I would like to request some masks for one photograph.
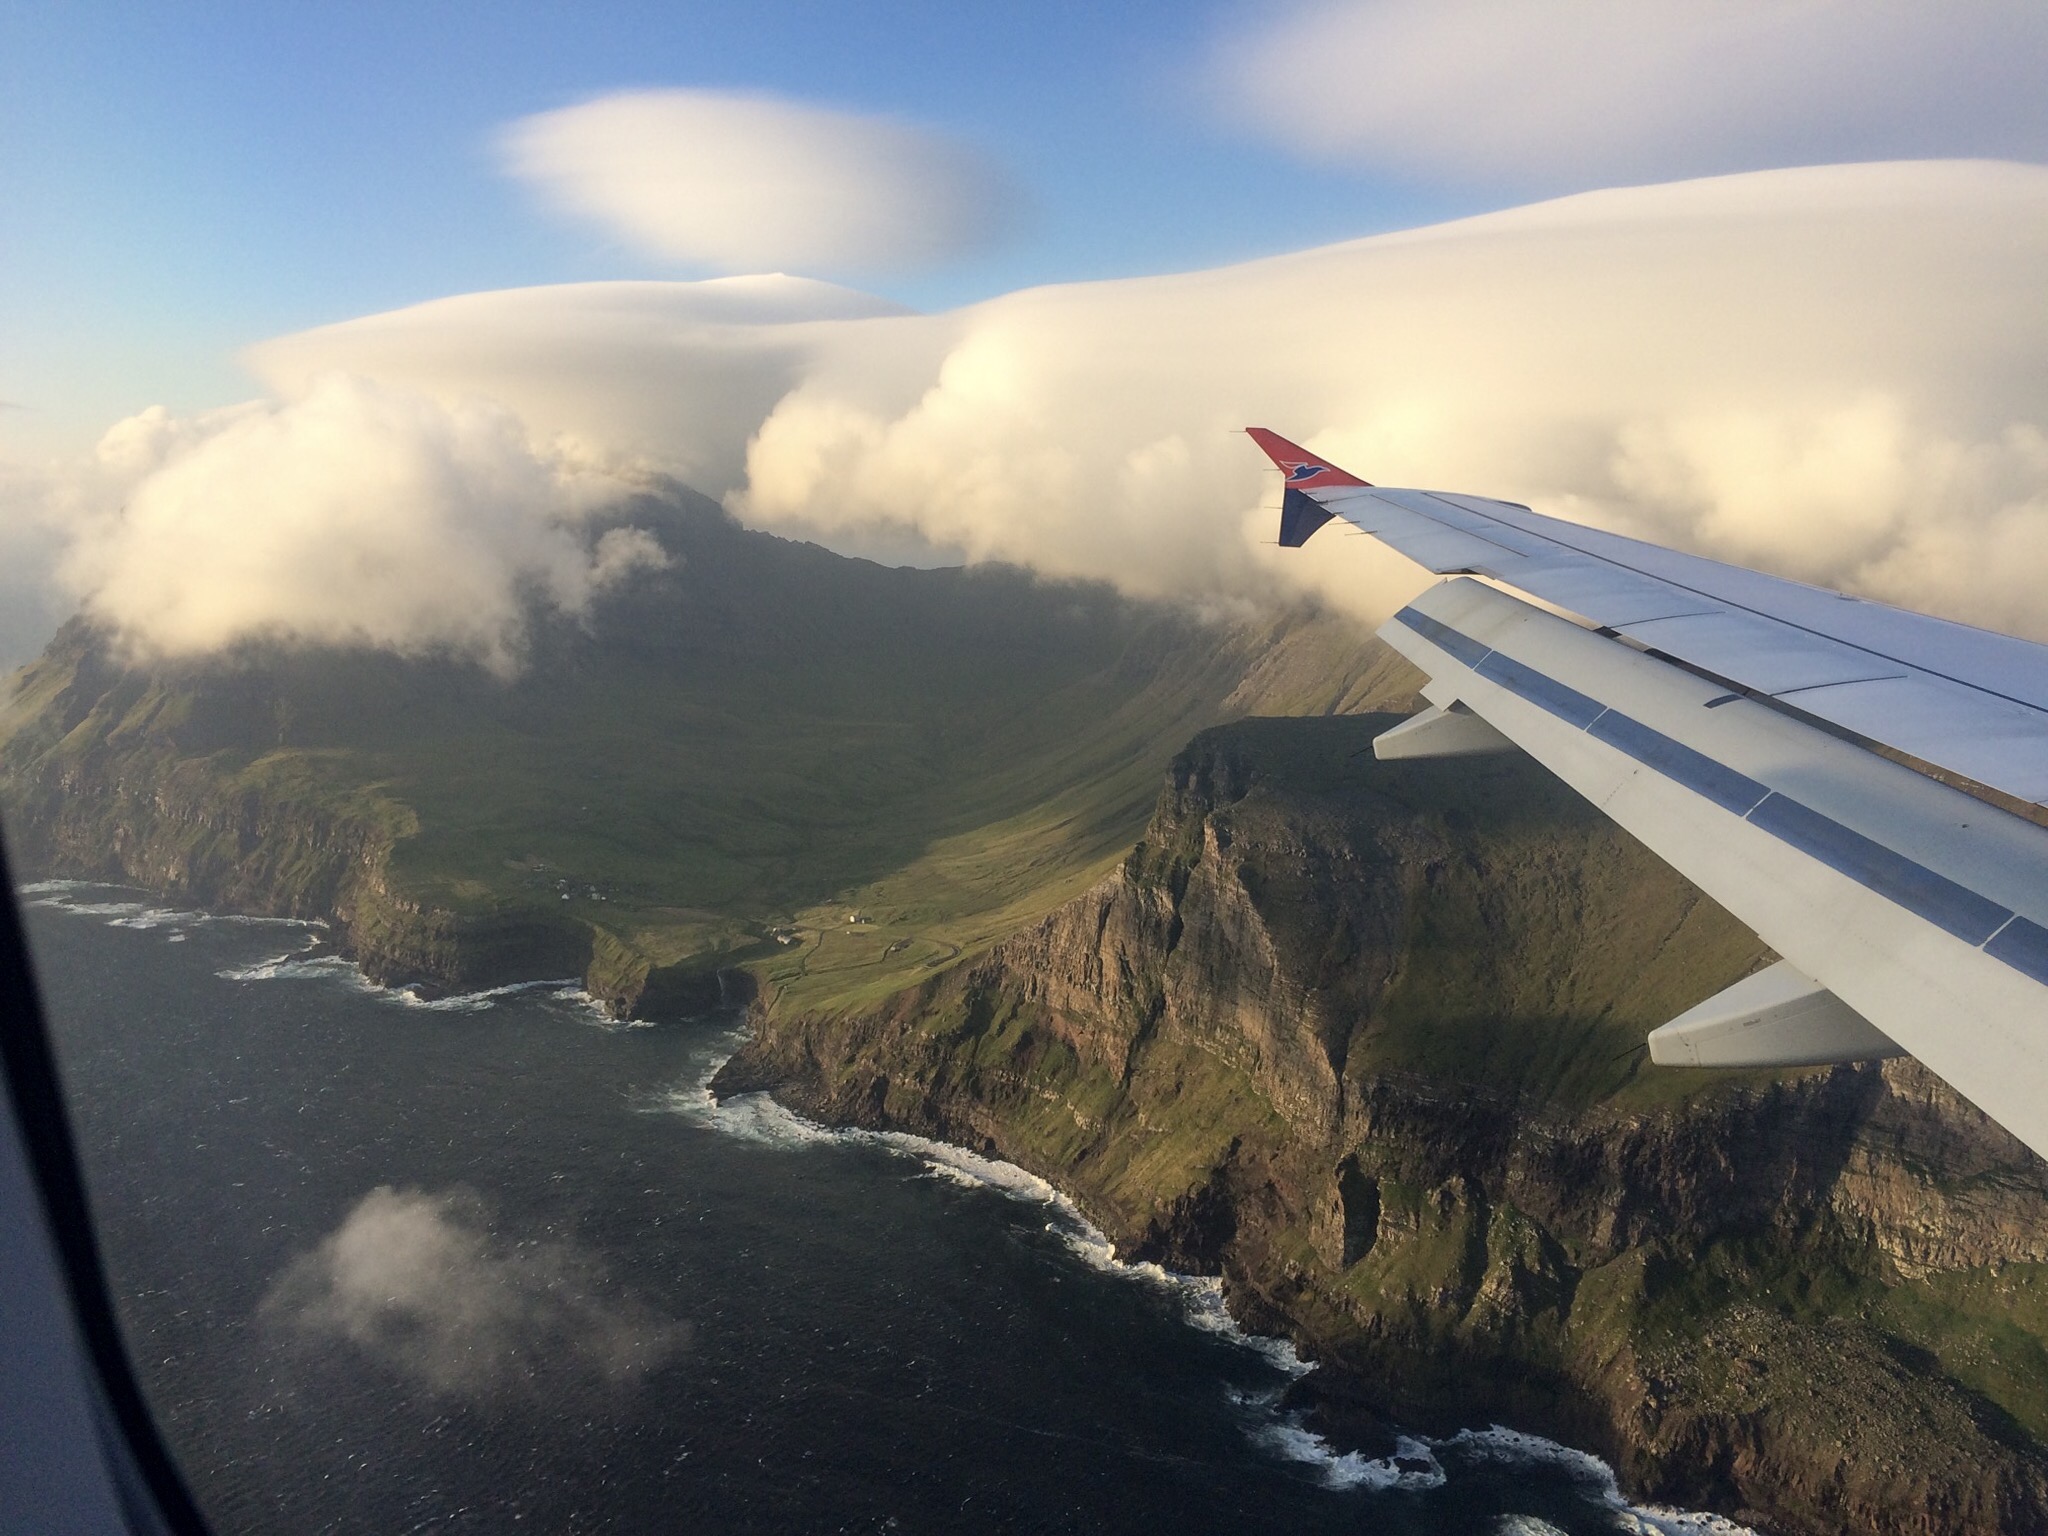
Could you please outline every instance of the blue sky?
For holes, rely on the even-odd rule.
[[[914,120],[965,141],[1007,168],[1022,201],[1014,238],[999,250],[938,270],[868,285],[920,308],[942,307],[1029,284],[1197,266],[1415,223],[1488,204],[1486,194],[1308,163],[1220,121],[1196,84],[1211,41],[1242,9],[1149,1],[1124,5],[768,4],[699,2],[602,6],[357,4],[345,6],[114,5],[11,6],[0,51],[0,263],[0,397],[17,403],[7,427],[29,441],[71,438],[154,401],[187,410],[250,393],[233,353],[267,335],[465,290],[596,278],[696,275],[539,209],[529,191],[501,175],[490,146],[503,123],[623,88],[685,85],[751,89]]]
[[[167,4],[7,2],[0,10],[0,399],[0,457],[80,447],[108,422],[155,402],[188,412],[255,392],[233,359],[243,346],[277,334],[462,291],[590,279],[707,276],[709,268],[654,256],[598,221],[564,218],[504,171],[498,141],[508,123],[622,91],[676,88],[741,90],[910,123],[981,155],[1015,196],[1009,240],[928,269],[874,274],[816,270],[930,310],[1035,284],[1196,268],[1511,205],[1540,195],[1774,166],[1961,155],[2048,159],[2048,11],[2035,0],[1644,0],[1141,0],[993,5],[920,0],[621,0],[575,7],[526,3]]]

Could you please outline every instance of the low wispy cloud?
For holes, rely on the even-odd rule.
[[[473,400],[447,405],[405,387],[329,372],[288,403],[257,402],[183,419],[157,407],[113,426],[100,442],[90,477],[101,502],[74,504],[57,578],[133,655],[178,657],[213,652],[243,641],[280,641],[456,655],[508,673],[518,666],[527,617],[535,601],[579,615],[602,588],[666,557],[644,531],[614,528],[593,541],[580,526],[583,514],[627,490],[618,480],[535,443],[520,420],[502,407]]]
[[[983,249],[1002,233],[1013,199],[1003,177],[983,156],[930,130],[886,117],[832,110],[768,95],[696,89],[622,92],[520,120],[502,132],[504,166],[560,211],[588,219],[645,254],[699,268],[735,273],[783,270],[873,274],[924,268]]]
[[[1313,156],[1386,171],[1528,190],[1560,190],[1823,162],[1969,156],[2038,160],[2048,156],[2048,93],[2041,88],[2041,60],[2048,55],[2048,9],[2029,0],[1488,0],[1300,0],[1238,27],[1216,47],[1210,77],[1225,110],[1279,143]]]
[[[483,1202],[464,1190],[436,1193],[384,1186],[366,1195],[332,1234],[285,1269],[260,1305],[263,1318],[309,1340],[339,1342],[361,1350],[438,1393],[474,1398],[526,1397],[576,1382],[627,1385],[670,1360],[687,1343],[688,1329],[616,1288],[592,1256],[566,1241],[514,1238],[498,1230]]]

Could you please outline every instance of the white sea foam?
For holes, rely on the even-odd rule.
[[[239,982],[296,981],[335,981],[356,992],[388,1004],[430,1012],[465,1013],[489,1010],[502,998],[539,992],[569,1004],[590,1015],[592,1020],[613,1028],[618,1025],[573,977],[521,982],[442,997],[428,997],[415,985],[388,986],[369,979],[357,962],[335,954],[307,954],[311,946],[216,972],[222,979]]]
[[[313,918],[307,919],[230,913],[224,914],[200,913],[194,915],[197,921],[235,926],[276,926],[312,929],[325,929],[330,926],[325,919]]]
[[[238,966],[221,969],[215,973],[221,979],[238,982],[332,979],[359,991],[374,992],[386,990],[369,981],[355,963],[336,955],[306,955],[304,948]]]
[[[320,940],[311,937],[296,949],[216,971],[221,979],[243,983],[281,981],[331,981],[388,1004],[434,1012],[480,1012],[493,1007],[500,998],[540,992],[568,1004],[609,1028],[620,1025],[573,977],[519,982],[442,997],[428,997],[414,984],[390,986],[371,980],[356,961],[339,955],[314,953]],[[298,920],[183,914],[194,921],[237,923],[242,925],[279,924],[309,929],[326,925]],[[76,903],[65,908],[73,912],[98,910]],[[118,926],[152,926],[138,921]]]
[[[322,920],[217,913],[157,906],[146,901],[128,898],[104,899],[106,893],[130,890],[102,882],[71,880],[48,880],[22,885],[17,892],[35,906],[59,910],[72,915],[103,918],[112,927],[147,930],[163,927],[208,924],[287,927],[305,929],[326,927]],[[103,899],[77,899],[81,893],[91,893]]]
[[[1282,1458],[1311,1466],[1325,1485],[1334,1490],[1403,1491],[1422,1492],[1442,1486],[1448,1477],[1427,1442],[1406,1436],[1397,1439],[1395,1451],[1385,1458],[1367,1458],[1360,1452],[1337,1453],[1324,1438],[1303,1426],[1294,1415],[1283,1415],[1253,1429],[1252,1439]]]
[[[656,1027],[651,1021],[615,1017],[605,1003],[590,993],[576,980],[557,984],[550,997],[582,1017],[585,1022],[608,1031],[630,1030]]]
[[[434,1012],[478,1012],[493,1007],[497,999],[536,992],[545,992],[555,997],[570,1000],[589,997],[573,977],[515,983],[437,998],[427,998],[416,987],[378,988],[381,993],[400,1005]]]
[[[1229,1313],[1221,1279],[1169,1270],[1153,1261],[1129,1261],[1117,1257],[1113,1243],[1079,1213],[1063,1195],[1058,1198],[1072,1221],[1062,1226],[1049,1225],[1078,1257],[1098,1271],[1152,1287],[1172,1296],[1179,1304],[1184,1320],[1191,1326],[1219,1336],[1262,1356],[1269,1364],[1291,1377],[1303,1376],[1314,1369],[1285,1338],[1246,1332]]]
[[[921,1161],[929,1175],[1050,1209],[1047,1228],[1090,1268],[1170,1294],[1188,1324],[1252,1350],[1285,1375],[1297,1378],[1315,1369],[1286,1339],[1248,1333],[1229,1315],[1220,1279],[1173,1272],[1155,1263],[1120,1260],[1111,1241],[1056,1186],[1016,1165],[913,1134],[821,1126],[758,1091],[717,1099],[710,1083],[743,1040],[745,1032],[736,1029],[716,1043],[694,1079],[663,1096],[656,1107],[717,1131],[765,1146],[788,1149],[834,1144],[873,1144]],[[1463,1431],[1442,1439],[1400,1436],[1392,1454],[1378,1458],[1339,1450],[1280,1405],[1282,1392],[1232,1394],[1247,1416],[1249,1438],[1278,1457],[1312,1467],[1332,1491],[1426,1491],[1443,1485],[1453,1473],[1444,1462],[1487,1460],[1556,1466],[1568,1472],[1613,1512],[1624,1536],[1758,1536],[1748,1528],[1722,1516],[1631,1504],[1623,1497],[1612,1469],[1597,1457],[1539,1437],[1501,1427]],[[1509,1515],[1498,1526],[1498,1536],[1551,1536],[1558,1528],[1533,1516]]]
[[[1757,1536],[1757,1532],[1727,1517],[1703,1512],[1689,1512],[1658,1505],[1632,1505],[1622,1494],[1613,1470],[1597,1456],[1532,1435],[1498,1425],[1484,1430],[1465,1430],[1447,1438],[1430,1442],[1434,1449],[1461,1461],[1489,1460],[1521,1464],[1545,1464],[1563,1469],[1592,1492],[1616,1514],[1618,1530],[1628,1536]]]
[[[105,918],[108,926],[137,929],[148,929],[174,924],[202,921],[203,913],[151,906],[143,901],[73,901],[60,895],[43,897],[30,902],[34,906],[61,910],[72,915]]]
[[[1259,1355],[1278,1370],[1297,1378],[1312,1369],[1286,1339],[1248,1333],[1229,1315],[1220,1279],[1174,1272],[1155,1263],[1120,1260],[1108,1236],[1091,1223],[1072,1200],[1046,1180],[1017,1165],[915,1134],[823,1126],[781,1105],[766,1093],[746,1093],[719,1099],[711,1091],[710,1083],[744,1037],[734,1030],[707,1059],[697,1077],[665,1097],[660,1106],[693,1122],[765,1146],[793,1148],[835,1143],[875,1145],[920,1162],[927,1175],[957,1184],[987,1189],[1006,1198],[1047,1208],[1051,1215],[1045,1227],[1086,1264],[1106,1274],[1154,1288],[1175,1301],[1188,1324],[1224,1338]]]

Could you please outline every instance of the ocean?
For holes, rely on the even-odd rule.
[[[427,1003],[318,953],[308,925],[167,910],[123,889],[50,881],[22,892],[118,1305],[145,1388],[202,1504],[222,1533],[631,1532],[1322,1532],[1732,1536],[1741,1528],[1711,1516],[1630,1507],[1593,1457],[1499,1427],[1403,1441],[1386,1457],[1328,1443],[1285,1407],[1283,1392],[1308,1368],[1283,1341],[1246,1336],[1227,1317],[1216,1282],[1121,1263],[1077,1209],[1027,1172],[918,1138],[818,1128],[757,1095],[714,1104],[704,1085],[741,1038],[734,1015],[655,1026],[611,1022],[566,980]]]

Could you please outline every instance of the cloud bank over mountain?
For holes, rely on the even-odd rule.
[[[578,509],[650,469],[721,495],[749,523],[858,550],[917,543],[1230,610],[1311,589],[1374,618],[1429,579],[1399,558],[1333,528],[1303,552],[1272,548],[1274,486],[1236,427],[1269,424],[1377,481],[1479,492],[1805,579],[2048,639],[2048,305],[2048,169],[1953,161],[1816,168],[1598,193],[1212,271],[1028,290],[934,317],[795,278],[591,285],[472,295],[277,339],[249,357],[281,400],[184,424],[160,419],[122,432],[195,440],[152,459],[120,512],[87,522],[64,566],[75,591],[139,646],[191,650],[254,631],[415,648],[441,645],[509,665],[519,592],[536,588],[573,612],[618,568],[576,537]]]
[[[621,92],[523,119],[504,130],[501,145],[505,166],[559,211],[594,221],[630,246],[656,257],[730,273],[785,269],[873,274],[922,268],[985,248],[1002,232],[1014,197],[1001,174],[982,156],[929,130],[884,117],[826,109],[769,95],[692,89]]]
[[[1277,13],[1262,11],[1217,41],[1208,79],[1222,109],[1273,141],[1317,158],[1415,175],[1538,191],[1808,164],[1944,155],[2048,159],[2048,94],[2040,89],[2039,62],[2048,51],[2048,10],[2024,0],[1630,0],[1295,0]]]
[[[588,541],[577,526],[584,513],[620,494],[619,483],[533,443],[519,420],[501,407],[471,400],[445,407],[416,392],[343,374],[326,374],[290,403],[255,403],[181,420],[157,408],[119,423],[100,442],[89,483],[102,499],[78,498],[58,578],[139,654],[179,656],[210,652],[248,639],[273,639],[463,655],[501,672],[516,670],[530,597],[574,615],[627,571],[666,560],[649,535],[619,528]]]

